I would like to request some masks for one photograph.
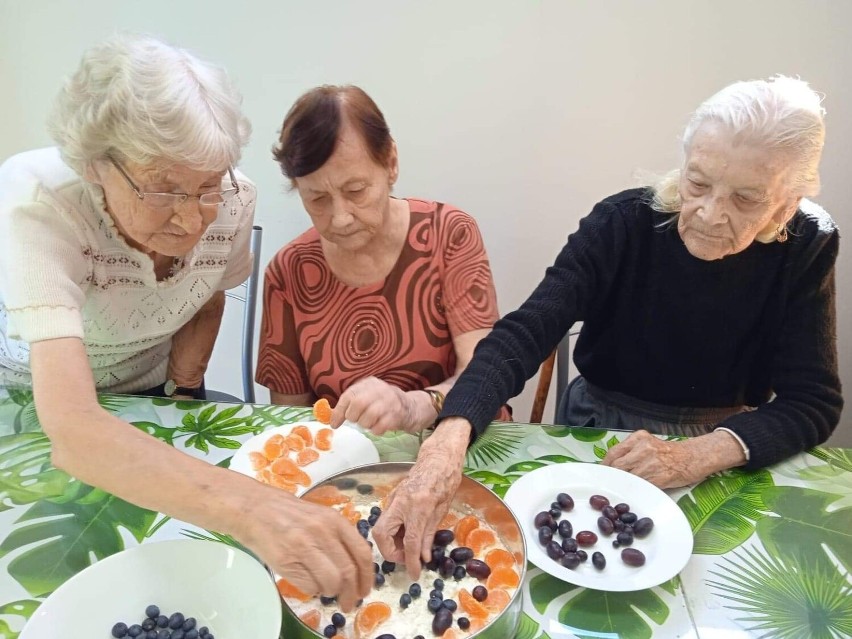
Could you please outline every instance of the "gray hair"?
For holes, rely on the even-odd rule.
[[[798,197],[816,196],[820,188],[818,167],[825,139],[824,110],[821,105],[821,97],[802,80],[778,75],[767,80],[737,82],[726,87],[702,103],[692,116],[683,133],[683,152],[687,155],[695,132],[705,123],[711,121],[720,123],[734,133],[769,149],[782,149],[789,152],[792,164],[788,186],[790,193]],[[681,209],[678,188],[681,170],[677,169],[661,177],[652,188],[652,207],[658,211],[675,213]]]
[[[85,52],[77,71],[68,79],[58,95],[48,123],[49,132],[59,148],[64,161],[82,176],[91,163],[110,154],[141,165],[149,165],[158,161],[174,162],[198,170],[222,170],[237,163],[251,132],[251,126],[240,110],[241,98],[222,68],[201,60],[187,51],[143,35],[119,34]]]

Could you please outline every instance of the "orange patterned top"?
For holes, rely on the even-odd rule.
[[[318,398],[327,398],[333,405],[346,388],[364,377],[375,376],[406,391],[419,389],[442,382],[454,373],[456,361],[451,336],[491,327],[499,316],[490,266],[479,230],[472,217],[450,205],[408,198],[411,215],[408,236],[394,269],[382,282],[361,287],[348,286],[337,279],[324,259],[319,234],[313,227],[279,251],[265,270],[263,313],[256,382],[284,395],[312,392]]]

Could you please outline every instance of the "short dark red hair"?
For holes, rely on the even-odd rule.
[[[382,166],[388,166],[393,148],[393,140],[388,126],[382,113],[370,96],[359,87],[351,85],[342,86],[324,85],[308,91],[297,100],[287,114],[283,122],[278,144],[273,147],[273,156],[280,166],[283,174],[291,180],[312,173],[324,165],[334,151],[344,119],[359,132],[373,160]]]

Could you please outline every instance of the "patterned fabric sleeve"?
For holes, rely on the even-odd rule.
[[[300,350],[295,325],[292,304],[287,295],[285,271],[281,267],[281,252],[270,263],[265,272],[263,291],[263,306],[261,332],[256,373],[256,381],[272,391],[288,395],[303,394],[312,390],[307,377],[306,366]]]
[[[447,206],[439,220],[440,228],[440,240],[443,251],[444,282],[445,294],[444,303],[451,335],[459,335],[475,330],[491,328],[499,316],[495,289],[489,262],[482,237],[474,219],[462,211]]]

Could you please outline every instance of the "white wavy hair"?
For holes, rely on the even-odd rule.
[[[163,162],[179,164],[198,170],[218,171],[237,164],[251,131],[250,123],[241,111],[241,97],[222,68],[201,60],[190,53],[149,36],[121,33],[86,51],[76,72],[67,80],[57,96],[47,128],[59,148],[64,161],[83,176],[91,163],[110,154],[141,165]]]
[[[702,103],[691,117],[682,136],[684,157],[688,155],[693,136],[704,123],[711,121],[720,123],[734,133],[752,143],[770,149],[781,149],[787,151],[793,164],[788,189],[795,197],[808,197],[816,195],[820,190],[819,165],[825,137],[824,110],[821,105],[821,96],[800,79],[778,75],[770,79],[737,82],[726,87]],[[680,210],[680,197],[678,191],[681,169],[676,169],[661,177],[652,187],[652,205],[657,211],[675,213]]]

